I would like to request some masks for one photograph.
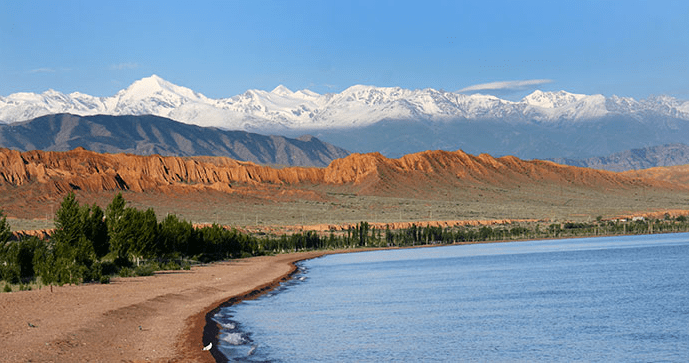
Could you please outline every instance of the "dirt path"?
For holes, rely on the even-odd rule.
[[[144,361],[167,362],[213,362],[213,358],[209,352],[202,351],[205,317],[207,313],[231,298],[245,295],[282,279],[293,271],[295,261],[316,257],[333,252],[320,251],[245,259],[195,267],[188,271],[159,272],[154,276],[122,279],[116,277],[110,284],[55,287],[51,294],[49,287],[39,290],[0,294],[0,362],[101,362]]]

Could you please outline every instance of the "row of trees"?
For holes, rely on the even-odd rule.
[[[312,231],[279,236],[256,236],[214,225],[198,228],[174,215],[168,215],[159,223],[153,209],[141,210],[127,206],[122,194],[117,194],[105,210],[96,205],[80,205],[71,192],[63,200],[55,216],[55,230],[48,240],[30,237],[10,242],[11,232],[5,217],[0,212],[0,279],[14,283],[26,282],[39,277],[41,282],[46,285],[95,281],[108,282],[111,274],[124,271],[143,262],[169,266],[170,261],[198,261],[203,262],[303,250],[369,247],[412,246],[426,244],[448,244],[460,242],[527,239],[601,235],[677,232],[689,230],[689,224],[684,216],[659,220],[615,221],[597,221],[589,223],[576,223],[552,224],[544,228],[539,223],[490,226],[423,227],[414,225],[403,230],[377,229],[366,222],[361,222],[343,231],[333,231],[323,234]]]
[[[47,241],[32,237],[23,238],[18,241],[9,241],[11,232],[4,215],[0,221],[0,278],[13,283],[24,282],[39,277],[42,283],[46,285],[95,281],[107,282],[111,273],[140,264],[142,260],[161,264],[173,260],[196,260],[204,262],[216,260],[257,255],[263,253],[259,239],[232,229],[228,230],[217,225],[196,228],[189,222],[170,214],[159,223],[153,209],[141,210],[127,206],[121,194],[116,195],[105,211],[96,205],[80,206],[74,194],[70,193],[63,200],[55,216],[55,230]]]

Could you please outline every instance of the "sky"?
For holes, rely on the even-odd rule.
[[[96,96],[111,96],[137,80],[155,74],[177,85],[188,87],[211,98],[227,98],[252,89],[271,90],[281,84],[294,91],[306,88],[319,93],[339,92],[356,84],[414,89],[434,88],[440,90],[490,94],[516,100],[535,90],[626,96],[640,99],[655,95],[666,95],[689,100],[689,1],[632,1],[409,1],[170,1],[106,1],[22,1],[0,0],[0,97],[19,92],[42,92],[52,89],[65,93],[80,92]]]

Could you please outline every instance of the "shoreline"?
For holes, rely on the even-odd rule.
[[[485,241],[403,247],[344,249],[300,252],[227,261],[193,267],[191,271],[161,271],[150,277],[114,278],[109,285],[91,284],[56,287],[54,294],[46,287],[40,290],[5,293],[0,294],[0,339],[4,344],[0,357],[3,362],[49,361],[54,362],[81,361],[164,362],[215,362],[217,358],[227,360],[217,348],[219,327],[211,318],[220,308],[258,297],[274,288],[291,277],[297,269],[296,262],[332,254],[364,252],[379,250],[448,246],[466,244],[518,242],[527,240]],[[214,345],[210,352],[203,351],[202,347],[212,341]]]
[[[296,263],[306,260],[321,257],[327,254],[327,253],[307,258],[300,259],[289,262],[291,268],[289,272],[281,276],[275,280],[262,286],[258,286],[251,291],[241,295],[232,296],[227,300],[213,308],[204,314],[204,319],[205,323],[202,330],[202,339],[204,346],[209,343],[213,343],[213,347],[210,349],[210,353],[213,358],[213,362],[226,362],[229,360],[218,350],[219,344],[220,325],[213,320],[213,316],[221,309],[227,307],[249,300],[256,299],[278,287],[282,283],[291,279],[298,270]],[[198,338],[198,331],[192,331],[190,338],[194,339]],[[196,316],[198,318],[200,314]]]
[[[294,274],[298,272],[298,268],[295,263],[334,254],[353,253],[389,249],[400,249],[398,248],[358,248],[354,249],[330,250],[303,252],[299,253],[308,255],[286,261],[290,267],[290,271],[282,275],[272,281],[256,287],[250,291],[240,294],[232,296],[217,304],[209,306],[205,311],[197,314],[188,318],[194,320],[190,327],[185,335],[188,340],[185,342],[188,348],[196,346],[200,337],[204,346],[209,343],[213,343],[213,347],[209,350],[212,360],[206,360],[207,354],[201,354],[198,358],[205,362],[226,362],[229,360],[218,350],[220,328],[219,324],[212,319],[215,314],[222,308],[227,307],[249,300],[256,299],[278,287],[280,284],[291,279]],[[205,322],[203,326],[199,327],[201,321]],[[296,253],[284,254],[288,256]]]
[[[3,343],[0,362],[71,362],[75,361],[166,362],[214,362],[214,356],[203,350],[204,336],[213,333],[212,329],[206,330],[206,316],[223,304],[254,296],[278,284],[294,271],[294,262],[321,256],[337,251],[311,251],[272,256],[262,256],[192,267],[190,271],[162,271],[148,277],[115,278],[108,284],[87,284],[55,287],[52,293],[49,288],[0,294],[0,339]]]
[[[282,283],[291,279],[298,270],[296,263],[308,259],[321,257],[326,254],[319,255],[295,260],[289,262],[290,268],[289,272],[268,283],[257,287],[250,291],[240,295],[233,296],[209,310],[204,315],[203,313],[195,315],[196,321],[200,320],[200,315],[203,315],[204,324],[202,328],[202,341],[204,346],[209,343],[213,343],[213,347],[209,351],[213,359],[212,362],[227,361],[227,357],[222,354],[218,348],[219,344],[219,339],[220,327],[218,323],[213,320],[213,316],[222,308],[234,305],[240,302],[257,298],[279,286]],[[198,341],[198,329],[194,325],[189,337]]]

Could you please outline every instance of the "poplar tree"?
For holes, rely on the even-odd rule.
[[[63,200],[60,207],[56,213],[55,222],[56,229],[52,237],[53,247],[53,252],[55,255],[55,263],[57,271],[57,283],[76,283],[82,278],[88,278],[90,269],[95,255],[92,242],[86,237],[84,225],[84,213],[81,209],[74,193],[70,192]]]
[[[4,247],[4,245],[8,242],[12,235],[12,233],[10,227],[3,210],[1,208],[0,210],[0,248]],[[1,254],[1,249],[0,252]]]
[[[91,242],[95,254],[98,259],[102,258],[108,253],[110,248],[108,232],[106,223],[104,219],[104,213],[102,209],[94,203],[92,207],[85,206],[82,210],[82,217],[83,231],[86,237]]]
[[[116,264],[121,265],[128,263],[128,254],[129,250],[128,245],[126,222],[123,219],[125,212],[126,201],[125,201],[120,192],[113,199],[111,203],[107,206],[105,214],[107,230],[110,242],[110,249],[116,254]]]
[[[0,280],[4,279],[7,280],[10,273],[6,267],[7,265],[6,259],[9,251],[9,247],[7,244],[12,234],[10,228],[3,211],[0,209]]]

